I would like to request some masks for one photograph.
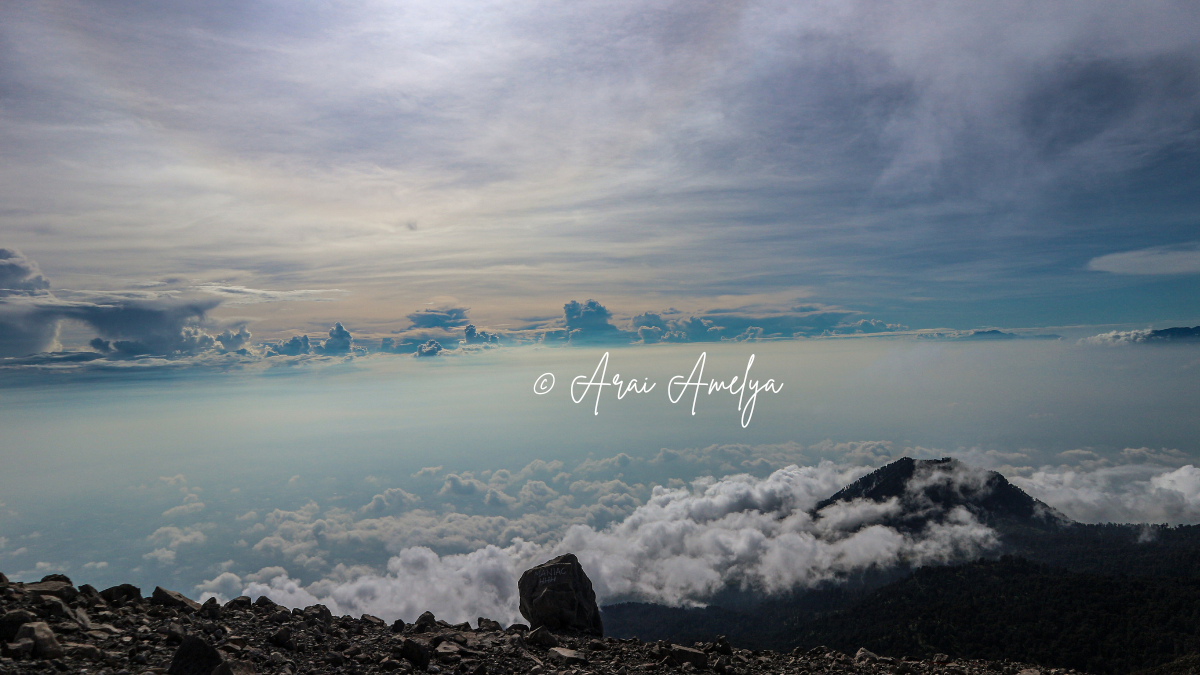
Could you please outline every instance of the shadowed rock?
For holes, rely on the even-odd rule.
[[[603,635],[603,627],[592,584],[574,554],[565,554],[524,572],[519,581],[520,611],[534,629],[541,627],[554,631]]]

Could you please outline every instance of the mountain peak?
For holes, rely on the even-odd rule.
[[[850,484],[830,497],[818,503],[813,512],[818,512],[837,503],[858,500],[881,502],[897,499],[902,510],[890,525],[907,528],[921,527],[927,521],[940,520],[954,508],[964,507],[983,523],[991,525],[1023,525],[1040,529],[1072,522],[1059,512],[1014,486],[1001,473],[972,467],[954,458],[923,460],[905,457],[882,467]]]

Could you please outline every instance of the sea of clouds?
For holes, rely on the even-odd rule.
[[[433,466],[410,478],[442,483],[433,497],[420,497],[400,487],[385,488],[357,509],[311,503],[293,511],[249,512],[239,517],[246,549],[277,562],[246,574],[233,560],[193,589],[201,598],[265,595],[288,607],[324,603],[338,614],[367,614],[410,621],[426,609],[453,622],[485,617],[518,622],[516,581],[523,570],[566,551],[578,554],[602,604],[628,599],[696,607],[728,587],[769,594],[836,581],[877,566],[937,564],[985,553],[997,544],[996,534],[963,510],[918,532],[903,532],[880,524],[898,505],[852,502],[811,513],[816,503],[876,467],[904,454],[927,458],[946,454],[923,448],[897,448],[883,442],[814,445],[722,446],[661,452],[647,459],[620,455],[567,468],[560,462],[535,462],[518,470],[456,472]],[[954,452],[970,466],[1000,469],[1013,483],[1072,518],[1084,522],[1200,523],[1200,471],[1177,451],[1139,448],[1105,459],[1085,450],[1060,453],[1058,465],[1017,464],[1037,453]],[[203,527],[158,529],[150,538],[164,552],[188,549],[204,536]],[[691,476],[690,480],[634,482],[633,477],[664,471]],[[386,563],[374,564],[352,552],[387,550]],[[973,469],[952,480],[974,481]]]

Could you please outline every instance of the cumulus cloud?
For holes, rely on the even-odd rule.
[[[1012,477],[1012,482],[1033,496],[1053,506],[1076,521],[1096,523],[1100,522],[1190,524],[1200,521],[1200,470],[1190,463],[1169,471],[1150,463],[1099,467],[1091,471],[1066,468],[1043,468],[1026,477]]]
[[[470,324],[465,327],[463,343],[468,345],[489,344],[497,343],[500,339],[498,334],[478,330],[475,325]]]
[[[36,294],[49,289],[50,285],[48,280],[42,275],[36,262],[29,259],[17,250],[0,248],[0,297],[11,295],[27,295]]]
[[[295,356],[308,354],[312,353],[312,347],[308,335],[301,335],[299,336],[294,336],[287,340],[272,344],[267,344],[267,356]]]
[[[431,357],[436,356],[441,353],[444,349],[440,343],[435,340],[431,339],[425,343],[417,347],[415,354],[418,357]]]
[[[353,339],[350,332],[343,327],[342,323],[338,322],[328,332],[329,337],[322,345],[320,349],[321,353],[328,355],[342,355],[351,353],[353,349]]]

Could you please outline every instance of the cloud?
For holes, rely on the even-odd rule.
[[[176,551],[166,548],[157,548],[150,552],[143,555],[143,559],[155,561],[163,565],[169,565],[174,563],[176,559]]]
[[[31,295],[46,291],[50,286],[49,281],[42,275],[38,266],[35,262],[25,257],[21,252],[11,249],[0,248],[0,297],[11,295]]]
[[[399,488],[389,488],[382,493],[374,495],[371,502],[361,508],[360,513],[369,513],[376,514],[397,511],[421,501],[419,497]]]
[[[226,571],[211,579],[196,585],[194,589],[199,596],[199,601],[203,602],[212,597],[217,598],[222,604],[235,597],[241,595],[244,587],[242,579],[237,575]]]
[[[425,467],[412,474],[412,478],[434,477],[442,471],[443,466],[439,465],[437,466]]]
[[[312,346],[307,335],[294,336],[285,342],[284,341],[274,344],[267,344],[267,356],[295,356],[308,354],[312,353]]]
[[[423,344],[418,346],[415,355],[418,357],[429,357],[436,356],[441,353],[444,349],[440,343],[435,340],[431,339]]]
[[[324,342],[320,348],[321,353],[328,355],[342,355],[351,353],[353,350],[353,339],[349,331],[345,329],[342,323],[338,322],[328,331],[329,339]]]
[[[110,565],[104,561],[92,561],[84,564],[83,567],[84,569],[93,570],[105,569]]]
[[[178,516],[187,515],[199,512],[205,509],[205,503],[198,501],[193,501],[165,510],[162,515],[169,518]]]
[[[622,520],[600,530],[586,525],[570,525],[556,541],[538,544],[518,539],[505,548],[489,545],[465,554],[442,556],[423,546],[405,547],[389,560],[385,574],[368,573],[343,582],[330,577],[305,586],[281,573],[268,583],[249,586],[249,591],[295,607],[317,601],[328,603],[333,612],[370,613],[386,618],[411,619],[427,608],[453,622],[485,614],[502,621],[517,621],[515,582],[521,570],[565,551],[577,553],[591,577],[600,602],[636,599],[679,605],[696,604],[731,584],[770,593],[836,579],[874,565],[887,565],[903,560],[919,565],[949,560],[994,546],[995,534],[962,511],[914,535],[878,526],[849,530],[814,521],[807,513],[819,500],[861,474],[861,470],[842,471],[828,463],[820,467],[786,467],[761,480],[746,475],[699,479],[688,489],[655,488],[648,501]],[[541,481],[529,481],[521,488],[539,502],[557,494]]]
[[[327,300],[323,295],[348,292],[340,289],[321,289],[278,291],[249,288],[242,286],[233,286],[208,284],[191,287],[196,290],[221,297],[226,305],[239,305],[286,301],[320,301]]]
[[[1132,344],[1158,344],[1200,342],[1200,326],[1196,327],[1176,327],[1156,330],[1150,329],[1126,331],[1113,331],[1081,339],[1078,344],[1106,346],[1112,346]]]
[[[1186,245],[1167,247],[1155,247],[1110,254],[1094,258],[1087,265],[1088,270],[1108,272],[1125,275],[1179,275],[1200,274],[1200,243],[1193,242]]]
[[[1048,467],[1036,471],[1027,477],[1012,477],[1012,482],[1033,496],[1051,505],[1071,518],[1083,522],[1099,522],[1193,524],[1200,520],[1200,469],[1189,463],[1172,470],[1164,470],[1161,465],[1134,464],[1097,468],[1091,471]]]
[[[253,334],[244,327],[239,327],[237,332],[235,333],[228,329],[216,336],[216,340],[221,343],[222,348],[227,351],[237,351],[247,345]]]
[[[147,539],[156,543],[165,543],[166,548],[174,549],[181,545],[202,544],[208,539],[202,530],[202,526],[198,525],[190,527],[181,528],[173,526],[167,526],[156,529]]]
[[[472,324],[465,326],[463,343],[468,345],[489,344],[498,342],[500,338],[499,335],[485,331],[480,331]]]
[[[460,327],[468,324],[467,308],[446,308],[442,309],[425,309],[406,315],[414,328],[445,328]]]

